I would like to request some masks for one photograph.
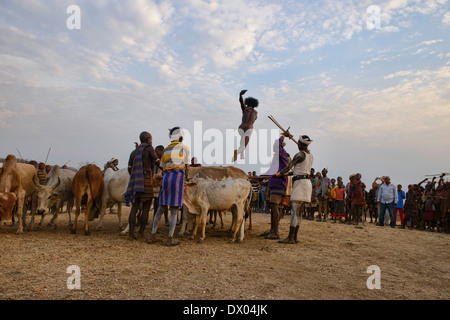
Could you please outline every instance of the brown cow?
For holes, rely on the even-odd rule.
[[[4,193],[0,193],[0,215],[1,225],[11,226],[12,224],[12,214],[17,198],[14,192],[4,192]]]
[[[18,229],[16,233],[19,234],[23,232],[23,227],[26,225],[24,211],[26,212],[25,207],[25,199],[33,194],[35,190],[35,186],[33,182],[33,178],[37,174],[34,166],[29,164],[17,163],[17,158],[13,155],[8,155],[5,160],[2,170],[0,173],[0,193],[11,192],[15,193],[17,200],[17,207],[16,214],[18,218]],[[32,208],[32,214],[35,212],[34,208]]]
[[[72,184],[72,190],[76,200],[76,209],[75,220],[71,230],[72,235],[76,233],[77,223],[78,218],[81,211],[81,204],[86,202],[85,215],[85,235],[90,235],[88,225],[88,221],[93,220],[95,215],[101,208],[101,202],[104,183],[102,173],[100,168],[94,164],[90,164],[80,168],[80,169],[74,176]]]

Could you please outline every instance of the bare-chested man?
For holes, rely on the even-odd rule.
[[[234,151],[233,163],[237,160],[238,153],[240,154],[242,159],[244,159],[244,152],[249,142],[253,129],[253,125],[257,118],[257,112],[255,109],[259,103],[257,99],[250,97],[246,98],[244,102],[243,96],[248,90],[242,90],[239,96],[239,100],[243,114],[242,118],[242,122],[238,129],[239,134],[241,137],[240,145],[239,149]]]

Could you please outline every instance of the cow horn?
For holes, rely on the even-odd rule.
[[[37,176],[36,173],[33,177],[33,179],[32,179],[34,184],[35,184],[36,187],[40,187],[42,186],[39,181],[38,179],[37,181]]]
[[[54,187],[53,185],[53,190],[54,190],[60,185],[61,181],[60,177],[58,177],[58,181],[56,185]]]

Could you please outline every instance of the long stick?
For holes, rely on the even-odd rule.
[[[268,118],[273,121],[275,125],[279,127],[280,130],[284,133],[285,133],[288,131],[284,129],[275,119],[272,115],[269,115]],[[294,140],[293,138],[289,137],[292,141],[294,141],[299,146],[298,141]]]
[[[440,176],[444,174],[446,174],[444,175],[450,174],[450,173],[439,173],[441,174],[429,175],[424,175],[427,177],[431,177]]]
[[[51,150],[51,147],[50,147],[45,161],[45,165],[47,165],[48,158]]]
[[[18,148],[16,148],[17,151],[21,159],[23,159],[23,158]]]

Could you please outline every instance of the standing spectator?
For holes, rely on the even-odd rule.
[[[267,213],[267,208],[266,204],[267,196],[267,182],[262,181],[260,185],[259,204],[259,212],[262,212]]]
[[[410,221],[410,229],[413,229],[413,220],[414,214],[417,209],[416,208],[416,203],[415,194],[413,189],[413,185],[409,185],[408,187],[408,191],[406,194],[406,199],[404,203],[404,213],[405,215],[402,224],[401,228],[405,228],[407,223]]]
[[[313,220],[314,216],[315,207],[316,203],[316,190],[318,182],[318,180],[315,174],[315,169],[313,168],[311,168],[310,173],[310,180],[312,184],[312,190],[311,201],[309,204],[309,211],[307,214],[310,216],[306,217],[310,220]]]
[[[422,220],[422,226],[421,230],[425,230],[432,231],[434,230],[434,226],[433,222],[434,219],[436,206],[435,205],[435,191],[434,187],[435,183],[435,177],[434,177],[431,183],[428,183],[425,188],[424,197],[423,195],[424,201],[424,211]]]
[[[394,220],[394,224],[396,224],[397,213],[398,214],[399,214],[401,222],[401,225],[403,225],[404,219],[404,200],[406,197],[405,193],[402,189],[402,185],[398,184],[400,185],[397,185],[398,198],[398,202],[396,206],[395,207]]]
[[[318,208],[318,221],[326,221],[328,213],[328,207],[329,189],[331,184],[330,180],[331,179],[327,177],[327,169],[324,168],[322,171],[322,176],[320,179],[320,184],[317,190]]]
[[[362,212],[365,202],[363,193],[365,188],[364,184],[361,180],[361,174],[357,173],[352,181],[350,188],[351,202],[351,213],[353,217],[353,224],[358,225],[359,221],[362,216]],[[349,224],[351,221],[349,218]]]
[[[337,222],[337,218],[339,218],[339,221],[342,222],[341,219],[346,217],[345,216],[344,203],[345,191],[345,187],[344,187],[342,179],[338,179],[338,184],[335,189],[335,195],[336,193],[335,200],[335,208],[333,214],[334,221]]]
[[[40,162],[38,166],[37,172],[37,176],[40,184],[43,185],[45,185],[47,181],[47,176],[45,164],[46,163]]]
[[[377,199],[377,195],[378,185],[375,183],[373,183],[371,188],[368,194],[367,201],[369,211],[370,219],[371,219],[370,223],[377,223],[378,217]]]
[[[346,223],[350,223],[352,221],[351,214],[352,214],[351,209],[351,200],[352,196],[350,188],[351,188],[351,185],[356,175],[357,174],[353,174],[349,176],[349,182],[346,184],[345,189],[345,194],[347,195],[345,203],[345,208],[346,216],[345,221]]]
[[[41,161],[37,167],[37,176],[38,180],[41,185],[46,185],[47,179],[47,174],[45,168],[45,164],[42,162]],[[29,209],[35,208],[37,207],[38,201],[37,194],[38,193],[34,192],[31,197],[31,208]],[[36,214],[40,215],[40,213],[38,213]]]
[[[169,228],[168,238],[165,245],[172,246],[180,244],[180,241],[173,239],[178,217],[178,210],[183,204],[183,196],[185,176],[185,169],[189,162],[189,148],[182,144],[184,137],[184,130],[179,127],[175,127],[170,130],[169,135],[171,142],[169,146],[164,149],[162,159],[163,179],[161,183],[159,197],[159,206],[153,220],[152,231],[150,237],[147,242],[151,244],[158,242],[156,238],[156,234],[159,224],[162,215],[166,209],[170,211]]]
[[[259,183],[257,180],[256,171],[253,171],[252,174],[251,180],[250,180],[252,187],[253,194],[252,192],[252,194],[251,205],[250,205],[252,212],[257,212],[258,210],[258,206],[259,190],[260,188]]]
[[[398,194],[395,185],[390,183],[390,177],[386,176],[384,178],[384,183],[380,186],[380,190],[378,195],[377,202],[380,203],[380,217],[378,226],[384,226],[384,219],[386,208],[389,212],[390,218],[390,227],[395,228],[394,212],[394,208],[398,201]]]
[[[336,190],[337,185],[336,184],[336,179],[332,178],[330,187],[328,191],[329,192],[328,211],[330,214],[332,216],[335,210],[335,206]]]
[[[131,174],[125,195],[125,200],[127,205],[131,204],[131,208],[129,216],[129,240],[135,240],[134,231],[136,225],[137,213],[141,204],[142,204],[142,213],[139,219],[138,223],[140,227],[138,236],[143,237],[148,218],[149,212],[154,196],[154,173],[155,166],[159,166],[159,159],[152,145],[152,135],[144,130],[140,135],[140,141],[141,143],[130,155],[128,163],[128,173]]]
[[[191,164],[188,166],[193,167],[200,167],[202,166],[199,162],[198,164],[198,159],[196,157],[192,157],[191,160]]]
[[[270,205],[271,219],[271,229],[268,234],[265,235],[265,238],[268,239],[275,240],[280,238],[278,230],[280,217],[279,206],[285,194],[288,182],[287,176],[274,177],[273,174],[269,179],[268,184],[270,195],[269,201]],[[271,163],[278,164],[278,168],[270,168],[269,170],[275,169],[277,173],[288,167],[288,162],[287,153],[284,148],[285,144],[284,139],[285,137],[289,137],[289,133],[283,133],[283,135],[275,142],[273,148],[274,154],[274,161],[277,156],[276,160]]]
[[[376,190],[376,201],[378,201],[379,191],[380,193],[380,187],[384,182],[384,176],[380,177],[376,177],[372,184],[372,188]],[[377,202],[376,208],[378,219],[380,216],[380,203]],[[387,214],[386,219],[386,221],[383,221],[381,222],[379,219],[379,223],[386,224],[387,226],[387,223],[386,222],[389,218]],[[377,180],[380,180],[380,182],[378,185]]]
[[[163,172],[161,167],[159,166],[155,166],[154,173],[155,174],[154,179],[154,188],[153,213],[153,217],[156,213],[159,205],[159,193],[162,180],[162,176]],[[157,156],[160,161],[158,162],[160,163],[164,149],[164,146],[160,145],[159,145],[155,148],[155,152]],[[167,207],[164,212],[165,225],[168,226],[169,224],[168,216],[168,212]]]
[[[435,211],[434,197],[431,193],[427,193],[426,195],[425,193],[424,208],[423,220],[422,229],[420,230],[424,230],[433,231],[434,227],[433,222]]]

